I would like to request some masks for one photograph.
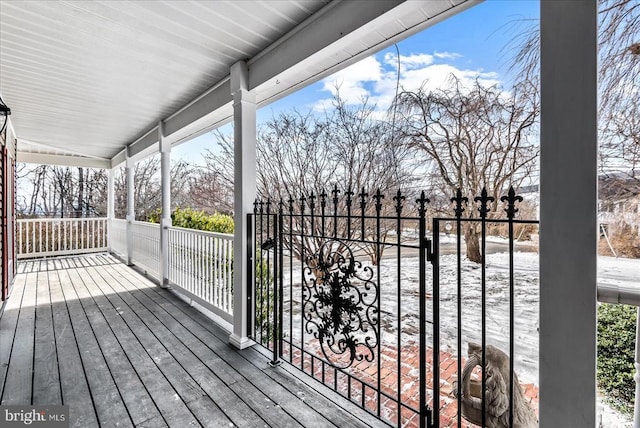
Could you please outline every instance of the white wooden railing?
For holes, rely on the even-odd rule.
[[[109,247],[111,251],[117,253],[124,258],[128,257],[127,256],[127,221],[124,219],[111,219],[109,223]]]
[[[162,280],[162,271],[160,259],[160,225],[153,223],[135,221],[131,224],[131,228],[130,232],[132,236],[131,242],[132,244],[132,263],[146,270],[146,272],[157,279]]]
[[[90,218],[79,219],[23,219],[17,221],[17,240],[18,258],[40,257],[105,251],[109,249],[124,258],[128,256],[127,246],[128,234],[131,234],[131,262],[143,269],[150,275],[162,282],[161,247],[161,229],[159,224],[135,221],[127,229],[127,221],[122,219]],[[168,279],[170,284],[179,289],[211,311],[229,322],[233,322],[233,235],[209,232],[173,227],[168,227],[167,231],[168,243]]]
[[[233,308],[233,235],[209,232],[173,227],[168,227],[169,261],[169,282],[186,291],[206,307],[227,321],[232,322]]]
[[[17,259],[53,256],[105,251],[107,247],[107,218],[42,218],[40,219],[18,219],[16,235],[17,253]]]

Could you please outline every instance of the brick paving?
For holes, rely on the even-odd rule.
[[[342,371],[336,371],[328,364],[322,364],[323,355],[319,348],[305,347],[304,371],[308,374],[374,414],[379,414],[380,418],[392,425],[410,428],[419,426],[419,417],[415,409],[419,408],[419,348],[415,342],[403,344],[401,349],[400,382],[398,382],[398,353],[396,347],[388,346],[383,348],[380,357],[380,387],[378,393],[378,360],[368,361],[355,361],[352,366]],[[457,400],[454,395],[454,384],[457,380],[457,357],[449,352],[440,351],[440,426],[444,428],[457,427]],[[428,347],[426,369],[429,406],[434,407],[431,395],[433,374],[433,350]],[[533,384],[520,384],[536,414],[538,410],[538,387]],[[296,367],[301,368],[300,349],[294,348],[290,362]],[[349,355],[344,354],[336,361],[340,364],[347,364]],[[289,360],[289,348],[285,341],[283,356],[285,360]],[[463,419],[462,427],[466,428],[477,427]],[[398,391],[400,389],[401,409],[398,409]],[[400,423],[397,422],[400,412]]]

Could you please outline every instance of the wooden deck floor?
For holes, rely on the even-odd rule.
[[[271,367],[266,356],[257,349],[236,350],[227,343],[228,333],[168,291],[162,289],[108,254],[21,262],[13,293],[0,320],[0,404],[69,405],[71,426],[83,427],[139,426],[144,427],[181,426],[232,427],[347,427],[386,426],[364,411],[287,365]]]

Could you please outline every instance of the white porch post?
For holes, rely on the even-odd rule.
[[[115,187],[114,189],[115,172],[113,168],[108,170],[107,200],[107,247],[109,252],[113,251],[112,250],[112,228],[113,220],[115,217]]]
[[[133,244],[132,230],[133,222],[135,219],[135,206],[134,183],[134,173],[135,163],[130,154],[130,147],[127,147],[126,154],[126,166],[127,188],[127,217],[126,215],[127,223],[127,265],[133,265],[133,249],[132,242]]]
[[[162,200],[162,215],[160,223],[161,260],[162,278],[161,286],[165,287],[169,287],[169,274],[168,227],[172,226],[171,213],[171,187],[170,164],[171,144],[165,138],[164,122],[160,121],[158,128],[158,134],[161,159],[161,178]]]
[[[596,324],[597,158],[597,1],[549,0],[541,3],[541,107],[540,250],[540,401],[539,414],[541,427],[594,427],[596,422]]]
[[[233,97],[234,120],[234,261],[233,332],[230,337],[230,343],[241,350],[253,343],[247,336],[248,331],[247,320],[248,279],[247,272],[248,264],[250,260],[247,256],[247,214],[252,212],[256,193],[256,108],[255,95],[248,90],[248,70],[245,62],[237,62],[231,68],[231,90]]]

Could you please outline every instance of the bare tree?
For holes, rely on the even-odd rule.
[[[17,164],[21,174],[16,177],[18,185],[17,204],[16,208],[20,215],[27,216],[65,217],[102,216],[106,214],[106,174],[104,170],[84,168],[74,168],[48,165],[28,166],[24,164]]]
[[[59,166],[43,165],[28,167],[23,164],[19,164],[20,173],[18,177],[18,204],[17,209],[23,216],[71,217],[107,216],[107,173],[105,169],[63,167]],[[151,157],[136,163],[134,174],[134,191],[136,218],[140,220],[146,220],[149,214],[161,208],[160,165],[159,157]],[[191,174],[191,168],[187,162],[179,160],[172,164],[171,173],[171,195],[174,206],[183,205],[188,198],[188,181]],[[115,177],[115,209],[117,218],[125,218],[127,198],[126,191],[126,177],[122,167]]]
[[[394,106],[397,110],[399,131],[404,140],[405,145],[424,155],[426,161],[432,165],[432,179],[442,184],[448,194],[453,195],[458,188],[466,195],[479,195],[484,187],[496,201],[510,185],[517,187],[535,166],[539,151],[538,147],[529,140],[528,136],[534,131],[539,109],[536,93],[532,91],[529,82],[515,86],[508,94],[495,87],[483,87],[477,80],[471,88],[464,87],[458,79],[453,76],[450,88],[428,92],[424,86],[416,91],[403,91],[396,97]],[[477,262],[481,260],[476,223],[464,222],[464,233],[468,259]],[[471,209],[467,209],[464,214],[469,217],[478,215]],[[493,202],[492,211],[497,209],[497,201]]]
[[[228,214],[233,213],[233,150],[232,143],[228,137],[216,130],[214,135],[221,144],[218,151],[205,150],[203,154],[204,160],[204,165],[197,168],[190,176],[187,185],[187,203],[183,205],[211,213],[217,212]]]
[[[364,199],[366,215],[371,215],[375,209],[374,194],[378,190],[391,199],[397,189],[410,183],[413,178],[411,164],[406,148],[395,143],[390,125],[386,121],[375,118],[375,107],[364,100],[358,105],[349,107],[337,93],[331,106],[322,113],[293,111],[282,113],[263,124],[258,133],[257,156],[258,193],[263,200],[271,199],[274,211],[279,200],[283,202],[287,211],[290,205],[297,211],[303,200],[309,201],[313,198],[318,208],[323,194],[329,210],[333,209],[333,190],[340,195],[340,209],[344,208],[347,199],[351,198],[355,213]],[[208,170],[218,172],[222,175],[221,183],[232,186],[233,146],[230,138],[217,134],[220,149],[216,153],[210,152],[207,157]],[[302,240],[286,243],[296,257],[306,254],[313,254],[323,242],[321,230],[315,230],[315,238],[307,236]],[[377,263],[382,255],[382,247],[363,245],[362,249],[370,258],[373,264]],[[335,226],[340,236],[346,236],[350,232],[355,233],[355,228],[349,228],[345,219],[340,219]],[[312,223],[299,224],[300,218],[295,216],[293,228],[311,231]],[[383,221],[380,240],[384,240],[387,233],[394,226]],[[334,230],[333,220],[328,218],[324,225],[327,230]],[[374,233],[373,224],[367,224],[365,234]],[[318,220],[312,226],[317,229],[322,226]],[[393,209],[392,204],[385,204],[385,209]]]
[[[629,173],[638,180],[638,170],[640,163],[640,106],[637,101],[640,97],[640,3],[636,0],[598,0],[599,8],[598,22],[599,108],[599,140],[601,167],[603,171],[617,170]],[[515,51],[512,63],[512,70],[527,81],[537,82],[534,87],[538,90],[540,52],[538,22],[527,22],[505,48]]]
[[[147,221],[151,215],[161,209],[162,201],[162,193],[160,179],[160,161],[159,156],[154,156],[142,160],[136,163],[134,169],[134,205],[135,219],[139,221]],[[170,168],[172,205],[176,206],[185,200],[184,193],[190,173],[190,168],[188,163],[184,161],[176,161]],[[115,218],[126,218],[127,208],[127,188],[125,168],[121,168],[114,178],[115,202]]]

